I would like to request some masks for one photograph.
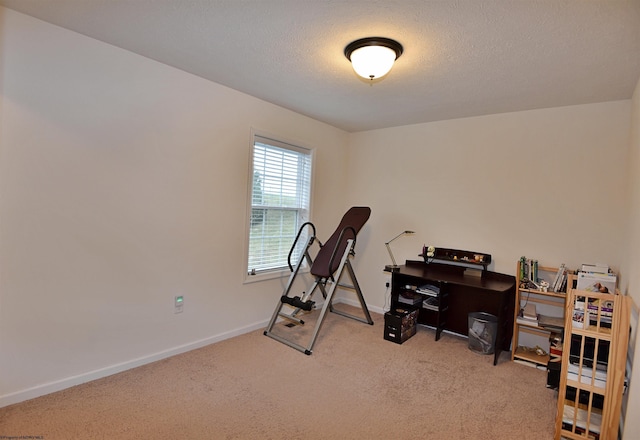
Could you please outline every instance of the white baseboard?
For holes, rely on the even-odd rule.
[[[237,336],[262,328],[266,327],[268,319],[251,325],[189,343],[149,355],[112,365],[99,369],[78,375],[39,385],[26,389],[0,396],[0,408],[55,392],[84,383],[105,377],[140,366],[222,341]]]
[[[350,305],[359,308],[361,307],[360,303],[357,299],[342,297],[335,300],[334,299],[334,303],[342,303]],[[375,312],[384,315],[385,311],[382,307],[372,306],[367,305],[368,310],[371,312]]]
[[[183,353],[234,337],[268,326],[268,319],[257,323],[203,339],[145,356],[66,378],[0,396],[0,408],[25,401],[108,376],[166,358]],[[360,304],[357,299],[345,298],[335,298],[335,303],[344,303],[359,308]],[[369,307],[370,311],[384,314],[384,310],[380,307]],[[320,301],[316,306],[321,307],[324,302]]]

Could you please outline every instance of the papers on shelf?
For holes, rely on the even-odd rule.
[[[564,405],[563,414],[563,423],[569,425],[573,425],[574,417],[576,421],[576,427],[582,428],[582,430],[586,430],[588,424],[588,429],[590,433],[600,434],[600,427],[602,423],[602,414],[598,411],[594,410],[589,413],[582,407],[585,405],[579,405],[577,409],[577,415],[575,409],[574,402],[566,400]]]
[[[567,379],[586,384],[592,384],[593,369],[589,367],[583,365],[581,373],[579,365],[573,363],[569,363],[567,375]],[[593,385],[600,388],[606,388],[606,382],[607,374],[606,370],[596,369],[595,374],[595,378],[593,382]]]
[[[425,284],[417,288],[418,293],[430,296],[438,296],[440,293],[440,287],[434,284]]]
[[[401,292],[398,296],[398,302],[400,303],[412,305],[418,304],[422,302],[423,298],[421,294],[414,291],[409,290]]]
[[[541,370],[547,371],[547,366],[528,361],[521,359],[514,359],[514,361],[513,362]]]
[[[539,323],[538,319],[530,319],[519,316],[517,317],[517,322],[518,324],[522,324],[530,326],[538,327]]]
[[[524,316],[517,316],[517,323],[530,326],[542,328],[551,331],[557,331],[562,332],[564,327],[564,319],[561,317],[557,317],[549,316],[538,314],[536,319],[525,318]]]
[[[556,317],[543,315],[539,315],[538,320],[540,326],[545,328],[562,330],[564,327],[564,318],[560,317]]]

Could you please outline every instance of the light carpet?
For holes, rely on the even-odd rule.
[[[556,406],[555,392],[545,387],[546,372],[510,362],[508,353],[503,353],[497,366],[492,365],[493,356],[481,355],[469,350],[467,339],[444,333],[437,343],[433,329],[419,326],[417,334],[401,345],[383,340],[384,318],[378,314],[372,314],[376,325],[371,326],[336,314],[328,314],[312,355],[308,356],[266,336],[259,330],[196,350],[42,397],[0,409],[0,437],[39,436],[46,440],[93,439],[494,439],[552,439]],[[317,312],[312,312],[303,330],[286,328],[280,323],[277,331],[299,338],[308,334]]]

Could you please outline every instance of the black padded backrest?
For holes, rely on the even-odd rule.
[[[354,230],[356,235],[367,221],[372,210],[368,207],[351,207],[345,214],[336,230],[319,251],[310,269],[311,274],[317,277],[327,278],[334,274],[339,265],[346,248],[348,239],[355,239],[354,233],[349,229],[344,229],[350,227]],[[338,242],[340,235],[343,230],[345,231],[339,244]],[[332,263],[331,257],[336,247],[335,256]],[[331,267],[328,266],[331,262]]]

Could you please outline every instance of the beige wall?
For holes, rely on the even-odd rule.
[[[3,64],[0,179],[0,406],[57,389],[265,325],[282,291],[280,280],[243,285],[246,207],[251,127],[316,148],[316,189],[313,207],[314,219],[320,230],[333,229],[346,207],[342,189],[346,179],[345,132],[167,66],[0,7]],[[173,298],[179,294],[185,297],[184,313],[173,314]]]
[[[446,121],[351,134],[349,155],[350,161],[349,199],[372,206],[370,247],[359,262],[369,300],[376,304],[383,304],[385,276],[381,270],[388,260],[383,243],[404,229],[416,230],[416,235],[402,237],[392,244],[398,261],[417,257],[423,244],[487,252],[494,256],[493,270],[514,275],[516,262],[520,256],[538,259],[541,265],[556,266],[563,262],[572,268],[584,262],[606,262],[618,270],[624,258],[622,254],[626,179],[624,172],[629,141],[629,100],[596,104],[539,110]]]
[[[629,187],[629,195],[628,236],[625,244],[626,254],[626,291],[633,299],[635,306],[632,312],[632,324],[635,325],[631,334],[630,353],[631,364],[636,367],[631,379],[626,411],[624,439],[640,438],[640,419],[634,416],[640,407],[640,366],[640,348],[637,328],[638,320],[638,312],[637,305],[640,305],[640,254],[638,250],[640,246],[640,190],[639,186],[640,166],[640,78],[632,100],[631,125],[631,137],[630,141],[628,174],[630,178]]]

